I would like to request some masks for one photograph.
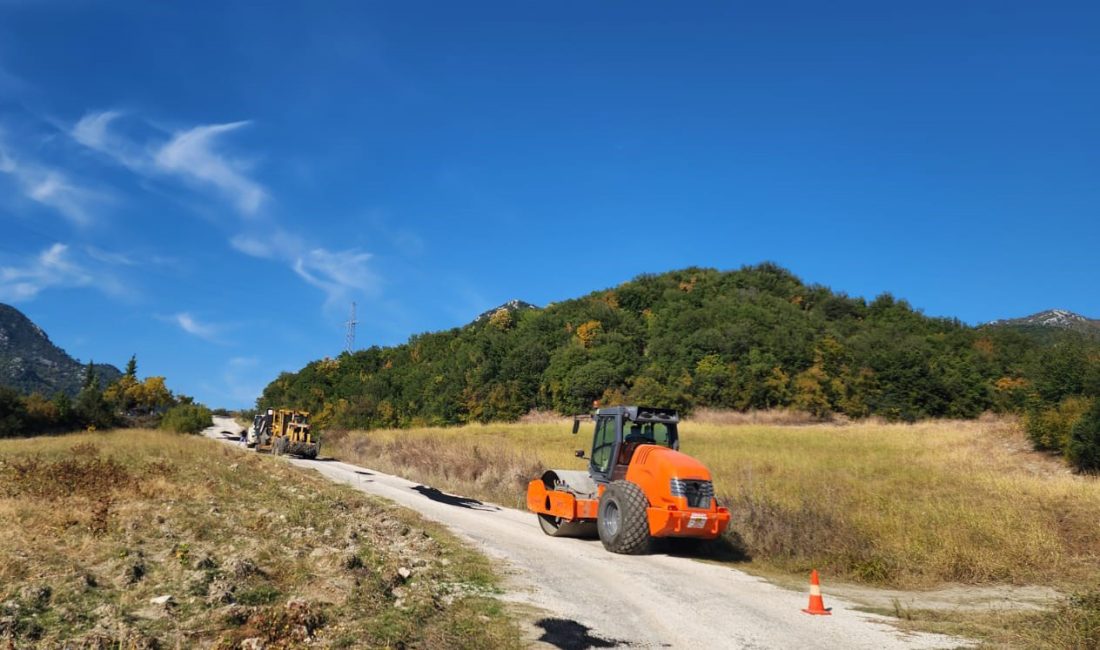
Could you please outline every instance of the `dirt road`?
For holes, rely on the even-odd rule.
[[[542,533],[533,514],[444,493],[401,478],[333,460],[308,461],[291,458],[287,462],[315,470],[330,479],[395,502],[442,523],[499,562],[509,578],[507,600],[530,606],[534,612],[533,638],[558,648],[615,647],[659,648],[950,648],[971,645],[967,640],[931,634],[904,634],[892,627],[886,617],[854,611],[855,604],[829,596],[827,580],[824,589],[826,606],[832,607],[832,616],[810,616],[799,611],[807,605],[807,592],[790,591],[731,568],[668,555],[626,556],[607,553],[598,540],[551,538]],[[230,418],[215,418],[216,424],[205,435],[233,444],[220,433],[240,429]]]

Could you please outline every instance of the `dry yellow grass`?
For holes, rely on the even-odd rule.
[[[253,638],[268,648],[313,647],[517,647],[518,631],[493,595],[496,581],[487,559],[459,544],[451,534],[407,511],[297,470],[275,458],[243,453],[207,439],[153,431],[127,431],[0,441],[0,647],[69,647],[104,648],[199,647],[236,648]],[[151,598],[171,594],[170,605],[153,604]],[[402,576],[399,567],[411,568],[411,576]]]
[[[734,511],[730,539],[764,569],[799,572],[815,567],[855,581],[908,588],[929,587],[945,582],[1039,584],[1070,588],[1095,581],[1100,571],[1100,481],[1070,474],[1056,461],[1030,451],[1015,421],[985,418],[979,421],[944,421],[913,424],[856,423],[796,426],[728,425],[688,421],[681,428],[682,450],[701,459],[713,472],[720,500]],[[349,433],[329,438],[327,453],[441,487],[522,508],[524,484],[544,467],[584,468],[572,451],[590,446],[590,430],[572,437],[567,421]]]

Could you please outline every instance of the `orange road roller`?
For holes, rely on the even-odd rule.
[[[542,530],[548,535],[577,537],[598,535],[606,549],[614,553],[637,554],[649,552],[656,538],[716,539],[727,527],[730,517],[728,509],[717,504],[710,472],[700,461],[679,451],[677,428],[679,417],[675,410],[632,406],[599,408],[595,414],[575,417],[572,432],[576,434],[583,419],[595,420],[595,428],[590,455],[586,457],[583,450],[577,450],[577,457],[588,460],[588,471],[550,470],[528,484],[527,507],[537,515]]]

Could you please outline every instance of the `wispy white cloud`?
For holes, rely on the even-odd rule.
[[[381,283],[380,277],[371,267],[372,254],[355,249],[335,250],[308,245],[302,238],[281,230],[277,230],[263,238],[242,234],[234,237],[229,241],[234,248],[248,255],[262,259],[287,260],[292,270],[306,282],[322,290],[326,296],[326,304],[332,306],[345,302],[358,295],[377,296]]]
[[[79,225],[88,225],[93,219],[87,207],[98,200],[98,194],[75,184],[62,173],[56,170],[32,170],[21,178],[26,194],[32,199],[44,205],[54,208],[69,220]]]
[[[63,172],[38,163],[24,160],[18,160],[0,142],[0,173],[11,176],[25,197],[55,210],[68,220],[79,226],[86,226],[93,222],[93,208],[108,201],[108,196],[102,191],[92,190],[82,186],[72,180]]]
[[[297,274],[309,283],[323,290],[326,294],[328,303],[346,302],[354,294],[373,294],[377,291],[379,279],[368,264],[373,255],[355,250],[333,251],[323,248],[313,248],[296,259],[292,267]]]
[[[200,126],[177,134],[156,153],[155,162],[160,169],[202,183],[213,185],[234,201],[240,211],[247,215],[256,214],[267,196],[264,189],[245,175],[246,165],[239,161],[227,158],[216,150],[216,143],[219,136],[247,125],[247,120],[227,124]]]
[[[150,156],[137,145],[122,137],[117,136],[110,132],[109,128],[112,123],[123,115],[120,111],[104,111],[85,114],[70,131],[70,136],[80,144],[106,155],[128,168],[138,173],[147,173],[150,168]]]
[[[104,270],[91,267],[80,260],[67,244],[55,243],[21,265],[0,266],[0,298],[12,302],[30,301],[45,290],[59,288],[94,287],[114,297],[126,297],[129,293],[125,286]]]
[[[267,259],[274,257],[270,250],[272,245],[272,241],[267,241],[254,237],[243,235],[238,235],[231,238],[230,243],[232,247],[252,257]]]
[[[137,174],[145,176],[161,175],[173,176],[193,185],[214,189],[229,200],[242,215],[251,216],[257,214],[269,197],[264,187],[249,177],[249,164],[224,152],[219,142],[222,136],[251,124],[247,121],[197,126],[173,133],[166,141],[152,142],[141,145],[113,131],[110,126],[124,115],[118,111],[90,112],[80,119],[70,131],[71,137],[81,144],[108,156]]]
[[[86,254],[93,259],[107,264],[123,266],[139,266],[139,261],[129,254],[110,251],[105,250],[95,246],[87,245],[83,249]]]
[[[220,342],[219,336],[221,328],[212,324],[201,322],[188,312],[180,312],[165,319],[175,324],[187,333],[202,339],[213,342]]]
[[[145,251],[128,251],[124,252],[107,250],[93,245],[84,245],[82,251],[91,259],[104,264],[114,266],[137,267],[178,267],[182,263],[179,259]]]
[[[94,149],[104,151],[115,146],[108,143],[107,126],[122,114],[116,111],[104,111],[100,112],[87,114],[79,120],[69,133],[78,142]]]

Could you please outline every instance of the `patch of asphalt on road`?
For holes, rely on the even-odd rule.
[[[322,462],[287,457],[287,462],[412,509],[442,524],[496,561],[506,575],[506,600],[542,613],[537,619],[566,621],[553,634],[529,621],[530,641],[550,647],[563,647],[552,641],[571,638],[569,630],[581,630],[579,638],[601,639],[618,647],[790,648],[795,647],[864,648],[956,648],[976,645],[970,640],[938,634],[903,632],[892,625],[893,618],[859,610],[862,604],[826,594],[826,605],[832,607],[832,617],[803,615],[808,593],[785,589],[736,569],[669,555],[629,556],[608,553],[597,540],[550,538],[541,531],[533,514],[453,495],[397,477],[335,460]],[[216,427],[229,428],[221,417]]]

